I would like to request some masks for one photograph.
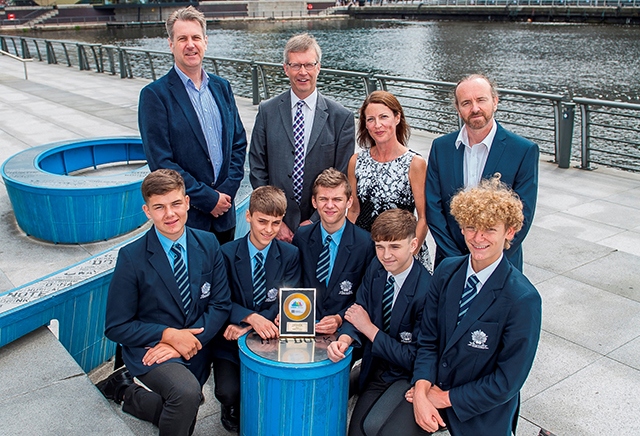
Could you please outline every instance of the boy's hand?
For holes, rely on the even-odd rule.
[[[242,327],[234,324],[231,324],[227,326],[223,336],[226,340],[235,341],[239,339],[239,338],[250,330],[251,330],[251,326]]]
[[[354,304],[348,308],[345,314],[345,319],[353,325],[372,342],[379,330],[371,321],[369,315],[363,307],[358,304]]]
[[[188,360],[197,354],[198,351],[202,349],[202,345],[195,335],[202,333],[204,329],[202,328],[188,329],[177,329],[168,327],[164,330],[162,335],[161,342],[168,344],[172,347],[184,358]]]
[[[171,345],[161,342],[155,346],[148,349],[142,360],[143,365],[148,366],[155,364],[159,364],[167,361],[171,359],[180,357],[180,353],[176,350]]]
[[[334,334],[341,325],[343,321],[339,315],[327,315],[320,320],[315,326],[316,334]]]
[[[337,340],[330,343],[327,349],[327,353],[329,358],[332,362],[337,362],[345,358],[345,353],[348,349],[353,340],[352,338],[347,335],[342,334]]]
[[[277,326],[272,322],[261,315],[253,313],[246,317],[243,322],[250,324],[254,331],[263,339],[273,339],[279,337],[279,330]]]

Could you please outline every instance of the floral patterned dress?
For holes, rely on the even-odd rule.
[[[379,214],[389,209],[398,208],[415,213],[415,203],[409,179],[409,170],[411,162],[416,153],[409,150],[391,162],[378,162],[371,157],[370,150],[363,150],[358,154],[355,166],[356,187],[360,210],[355,224],[369,232],[373,223]],[[419,253],[416,257],[431,273],[432,265],[427,245],[426,239]]]

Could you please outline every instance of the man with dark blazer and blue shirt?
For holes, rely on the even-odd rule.
[[[218,242],[211,233],[185,227],[190,198],[185,194],[184,180],[176,171],[163,169],[151,172],[142,183],[143,209],[155,225],[139,239],[120,249],[117,262],[107,297],[105,335],[114,342],[122,344],[125,366],[97,385],[105,397],[119,403],[124,402],[123,411],[159,426],[160,435],[189,435],[193,431],[199,406],[202,400],[202,386],[209,377],[211,365],[211,341],[225,323],[231,310],[231,304],[224,263]],[[138,378],[150,391],[133,382],[132,376]]]
[[[345,312],[345,322],[339,332],[338,340],[331,343],[328,348],[328,357],[335,362],[343,359],[348,348],[353,342],[364,347],[360,377],[360,390],[359,397],[352,414],[349,429],[349,436],[364,435],[363,425],[374,405],[390,386],[398,380],[410,380],[414,363],[419,327],[424,311],[428,311],[430,306],[425,306],[425,296],[431,280],[431,274],[412,256],[418,245],[416,234],[417,221],[412,213],[399,209],[391,209],[380,214],[372,226],[371,236],[374,241],[377,256],[367,270],[356,296],[356,303]]]
[[[283,220],[287,205],[284,193],[278,188],[271,186],[255,188],[251,195],[249,207],[245,217],[251,228],[247,235],[222,246],[222,252],[231,291],[232,308],[228,323],[215,338],[213,365],[216,397],[221,402],[221,421],[226,430],[238,432],[240,416],[240,364],[237,341],[240,336],[253,329],[262,339],[273,339],[279,337],[279,330],[274,321],[278,313],[279,288],[299,286],[301,272],[298,249],[292,245],[275,239]]]
[[[537,199],[539,150],[536,144],[504,129],[493,119],[498,103],[498,94],[495,84],[483,75],[474,74],[463,78],[454,89],[454,103],[460,117],[464,123],[462,129],[434,140],[429,156],[426,183],[427,221],[437,247],[434,263],[435,268],[446,257],[468,255],[468,250],[455,220],[450,213],[450,199],[462,188],[466,189],[477,185],[481,179],[500,173],[502,181],[513,188],[524,204],[524,224],[513,240],[510,249],[505,251],[506,257],[522,272],[523,266],[522,242],[526,236],[533,221]]]
[[[234,199],[243,177],[247,142],[245,132],[229,82],[217,76],[205,73],[202,64],[207,47],[206,22],[203,14],[190,6],[171,13],[166,23],[169,45],[175,61],[174,67],[163,77],[148,85],[141,91],[138,110],[140,131],[146,156],[150,169],[166,168],[178,171],[184,177],[187,193],[192,201],[187,226],[213,232],[221,244],[234,239],[235,225]]]
[[[323,96],[316,88],[317,78],[320,72],[322,51],[314,37],[306,33],[293,36],[285,45],[283,69],[291,84],[291,89],[260,104],[252,133],[249,155],[250,171],[250,180],[253,187],[272,185],[284,190],[287,200],[287,211],[278,238],[291,243],[294,234],[300,226],[319,220],[311,202],[312,185],[318,175],[325,169],[332,167],[346,173],[348,162],[355,149],[355,130],[353,113],[338,103]]]
[[[515,433],[520,402],[519,394],[532,366],[536,352],[541,328],[541,297],[529,280],[507,260],[503,253],[523,224],[522,204],[515,193],[496,177],[481,182],[479,186],[459,193],[451,200],[451,212],[457,221],[470,252],[468,256],[446,258],[435,271],[426,300],[426,308],[421,324],[413,379],[415,386],[412,397],[415,420],[423,430],[433,432],[445,425],[452,436],[510,436]]]
[[[316,334],[334,334],[342,324],[346,309],[355,302],[356,292],[359,287],[366,270],[375,255],[375,249],[369,233],[351,223],[346,217],[347,209],[351,206],[353,197],[351,187],[345,174],[332,167],[323,171],[315,180],[312,191],[312,203],[319,216],[319,221],[307,226],[300,227],[294,236],[293,244],[299,248],[302,267],[302,287],[316,289],[316,317],[319,321],[316,325]]]

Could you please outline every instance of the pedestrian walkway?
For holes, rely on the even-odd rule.
[[[538,207],[531,231],[524,244],[525,273],[540,291],[543,299],[543,331],[534,368],[523,390],[519,435],[536,436],[542,427],[557,435],[640,435],[640,423],[634,416],[640,409],[640,312],[640,175],[604,168],[589,172],[576,169],[559,169],[547,155],[540,159],[540,182]],[[147,82],[35,62],[28,65],[29,81],[24,80],[22,64],[0,55],[0,162],[23,149],[54,141],[101,136],[137,135],[137,103],[139,91]],[[49,244],[26,236],[16,225],[6,191],[0,190],[0,292],[21,285],[80,261],[132,236],[128,234],[110,241],[77,245]],[[206,402],[201,410],[196,435],[227,434],[219,423],[219,413],[210,382],[205,389]],[[118,410],[117,414],[137,436],[156,434],[153,427],[129,417]],[[257,108],[248,99],[237,98],[240,113],[249,134]],[[427,157],[432,135],[414,131],[410,147]],[[6,359],[17,354],[7,353],[8,346],[0,350],[0,373],[13,370]],[[35,423],[40,411],[21,408],[22,420],[28,428],[31,414]],[[86,434],[86,429],[69,428],[67,434]],[[103,414],[84,414],[84,419],[102,419]],[[15,377],[29,377],[31,372],[23,368]],[[5,422],[2,410],[7,403],[0,400],[0,421]],[[36,376],[25,385],[42,383]],[[13,394],[17,402],[23,394],[17,389]]]

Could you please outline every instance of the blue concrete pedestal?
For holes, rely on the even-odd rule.
[[[347,409],[351,352],[350,347],[347,357],[338,363],[331,362],[326,356],[326,347],[331,339],[319,336],[315,339],[283,339],[272,341],[261,341],[257,335],[251,333],[238,339],[241,365],[241,423],[240,434],[248,436],[341,436],[346,434],[347,426]]]

